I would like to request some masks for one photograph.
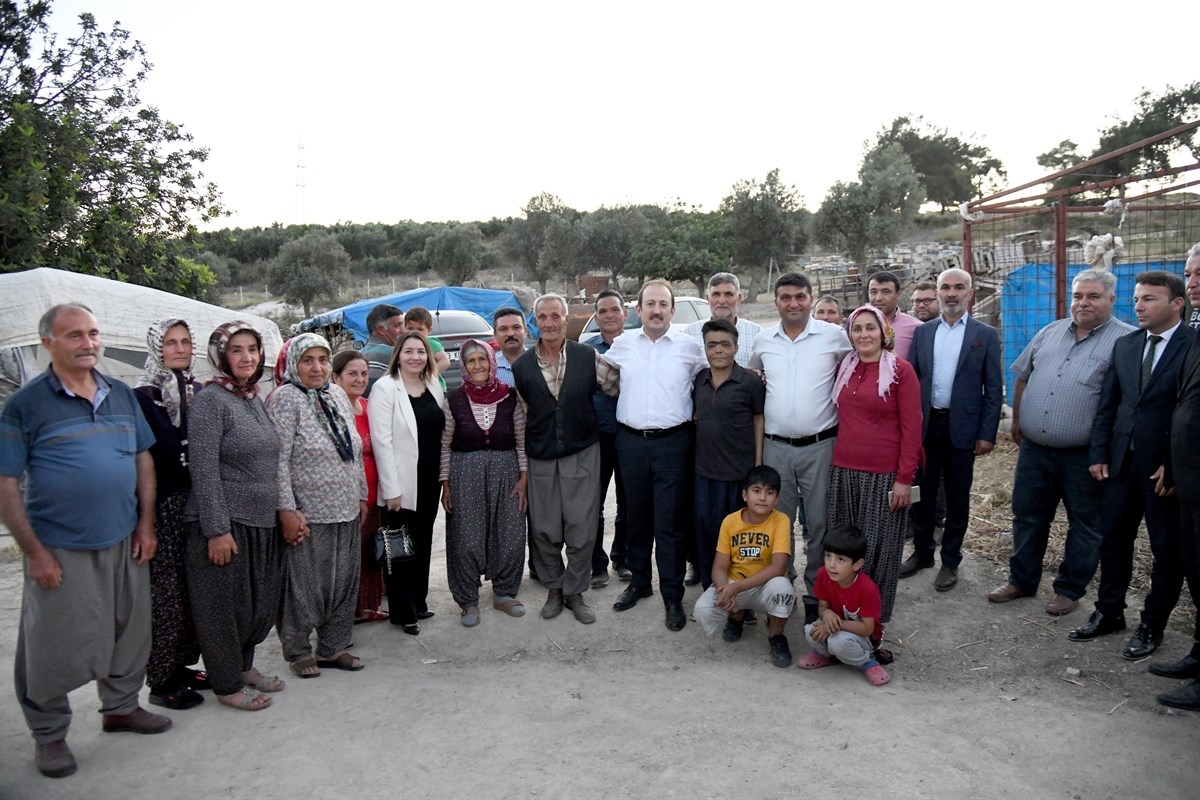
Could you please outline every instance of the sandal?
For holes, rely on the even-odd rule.
[[[829,656],[824,656],[814,651],[801,658],[797,663],[797,667],[807,670],[811,670],[826,667],[834,663],[834,659]]]
[[[501,611],[513,617],[520,617],[525,615],[525,608],[522,602],[515,597],[501,596],[494,598],[494,608]]]
[[[236,709],[248,711],[256,711],[269,707],[272,703],[272,698],[264,694],[252,694],[246,687],[230,695],[215,695],[219,703]]]
[[[461,621],[464,626],[469,627],[473,627],[478,625],[480,621],[479,608],[475,606],[462,607]]]
[[[241,676],[244,683],[260,692],[271,693],[276,693],[282,691],[286,688],[286,683],[277,676],[265,676],[255,668],[242,673]]]
[[[861,671],[871,685],[876,686],[881,686],[890,682],[890,676],[879,663],[866,668]]]
[[[315,678],[320,676],[319,664],[317,660],[310,655],[289,663],[289,667],[294,674],[303,679]]]
[[[323,668],[331,668],[346,671],[358,671],[364,668],[365,664],[361,660],[347,652],[341,652],[332,658],[326,659],[316,659],[316,665]]]

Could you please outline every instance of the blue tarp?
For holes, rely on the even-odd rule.
[[[511,291],[479,289],[462,287],[438,287],[426,289],[415,289],[360,301],[313,317],[300,323],[301,330],[340,323],[354,334],[356,341],[365,342],[369,335],[366,326],[366,318],[372,308],[380,304],[394,305],[406,311],[415,306],[422,306],[434,313],[441,309],[474,311],[491,324],[493,312],[503,307],[523,308],[515,295]],[[531,336],[538,335],[532,314],[528,314],[526,321]]]
[[[1006,280],[1000,302],[1002,325],[1003,358],[1008,403],[1012,402],[1015,380],[1011,368],[1037,332],[1055,319],[1055,268],[1053,264],[1034,263],[1013,270]],[[1114,316],[1133,325],[1137,325],[1133,308],[1134,278],[1141,271],[1162,270],[1183,276],[1184,261],[1161,262],[1117,263],[1112,270],[1118,279],[1114,309]],[[1085,264],[1068,265],[1067,282],[1069,287],[1076,274],[1086,268]],[[1070,300],[1068,287],[1067,308],[1069,315]]]

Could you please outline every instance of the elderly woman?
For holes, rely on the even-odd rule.
[[[360,351],[350,349],[337,352],[332,361],[333,381],[345,392],[353,409],[355,425],[362,442],[363,463],[368,492],[366,513],[361,524],[361,568],[358,598],[355,614],[355,623],[388,620],[388,613],[379,610],[385,589],[383,568],[374,561],[373,550],[374,533],[380,526],[380,518],[377,506],[378,473],[370,434],[366,400],[363,396],[369,381],[369,362]]]
[[[187,416],[193,397],[201,387],[192,375],[194,334],[185,320],[170,318],[152,323],[148,331],[145,370],[134,393],[156,439],[150,451],[154,461],[157,488],[156,531],[158,546],[150,565],[152,596],[152,643],[145,676],[152,704],[179,710],[190,708],[204,701],[195,688],[208,688],[206,676],[187,667],[199,659],[200,651],[191,616],[185,575],[183,510],[192,484],[188,471],[188,437]]]
[[[284,655],[294,673],[302,678],[318,677],[322,666],[356,672],[364,664],[349,652],[359,585],[361,516],[365,514],[367,488],[362,462],[361,441],[353,421],[354,414],[345,391],[331,383],[331,349],[324,337],[306,332],[289,342],[285,383],[270,396],[266,408],[279,436],[278,503],[281,531],[288,546],[284,552],[285,574],[283,602],[277,627]],[[317,650],[314,658],[310,637],[317,630]]]
[[[894,605],[912,486],[921,453],[922,419],[919,382],[911,365],[893,354],[894,335],[881,311],[867,304],[852,312],[846,322],[853,350],[840,364],[832,395],[839,412],[839,432],[834,449],[828,498],[828,523],[830,530],[839,523],[852,523],[864,533],[869,544],[863,568],[881,590],[881,622],[888,622]]]
[[[522,616],[526,609],[517,597],[522,578],[526,539],[525,517],[527,474],[525,447],[525,415],[514,391],[498,379],[492,348],[477,340],[470,340],[461,346],[459,368],[464,372],[463,386],[450,392],[446,399],[440,475],[443,505],[447,513],[447,566],[449,586],[456,603],[462,608],[461,624],[471,628],[479,623],[480,574],[490,577],[495,608],[513,616]]]
[[[216,329],[209,338],[208,360],[214,376],[207,390],[195,395],[188,416],[188,463],[192,486],[184,513],[186,522],[186,574],[190,604],[209,683],[220,703],[251,712],[269,706],[272,699],[256,692],[277,692],[286,688],[282,679],[262,675],[254,666],[255,646],[265,640],[276,620],[282,589],[281,542],[276,524],[277,474],[279,466],[279,439],[258,395],[258,383],[263,373],[262,336],[246,322],[230,322]]]
[[[438,507],[438,477],[444,420],[441,408],[444,397],[433,365],[430,344],[423,333],[409,331],[399,335],[386,374],[372,386],[368,413],[379,476],[382,524],[392,528],[406,523],[416,551],[415,559],[393,562],[386,578],[390,621],[412,635],[420,634],[419,620],[432,617],[427,601],[433,529]]]

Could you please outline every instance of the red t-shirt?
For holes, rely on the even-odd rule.
[[[832,610],[845,620],[860,621],[867,618],[875,620],[874,630],[870,638],[878,643],[882,638],[884,625],[880,622],[881,608],[880,591],[868,575],[860,570],[849,587],[843,588],[830,578],[824,566],[818,569],[813,595],[826,602]]]
[[[908,362],[897,358],[896,371],[898,379],[882,399],[877,392],[879,362],[860,363],[838,397],[839,426],[832,461],[833,466],[877,474],[896,473],[897,481],[911,485],[914,480],[921,452],[922,419],[920,386],[914,370]]]

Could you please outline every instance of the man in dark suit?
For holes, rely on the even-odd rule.
[[[1171,423],[1169,470],[1163,491],[1176,490],[1180,503],[1180,546],[1185,573],[1193,603],[1200,607],[1200,456],[1200,333],[1185,328],[1183,334],[1191,340],[1184,354],[1179,377],[1179,392]],[[1178,661],[1150,665],[1149,672],[1160,676],[1179,679],[1192,679],[1192,683],[1157,696],[1159,704],[1200,712],[1200,616],[1198,616],[1190,653]]]
[[[941,547],[942,567],[935,581],[935,588],[944,593],[955,586],[968,519],[974,459],[990,452],[994,448],[1002,403],[1002,375],[999,337],[995,329],[970,317],[966,309],[973,293],[971,276],[961,269],[943,271],[937,281],[941,316],[922,324],[915,332],[909,359],[920,381],[922,399],[925,466],[920,478],[922,501],[913,506],[914,552],[901,566],[900,577],[905,578],[934,565],[934,532],[939,484],[945,479],[946,514]]]
[[[1145,518],[1153,559],[1150,587],[1138,627],[1121,655],[1128,660],[1138,660],[1152,654],[1160,645],[1167,620],[1179,597],[1184,579],[1179,548],[1179,510],[1177,497],[1159,495],[1169,451],[1171,413],[1177,396],[1179,370],[1188,342],[1182,323],[1184,284],[1178,276],[1156,270],[1136,276],[1135,309],[1140,329],[1117,340],[1101,390],[1100,401],[1091,435],[1089,472],[1094,479],[1104,482],[1108,512],[1100,554],[1101,577],[1095,609],[1087,623],[1067,634],[1072,641],[1089,641],[1125,628],[1125,597],[1133,570],[1133,550],[1141,520]]]

